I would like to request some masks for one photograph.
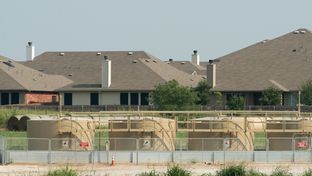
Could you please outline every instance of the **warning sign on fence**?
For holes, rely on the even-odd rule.
[[[69,141],[67,140],[63,140],[62,142],[62,146],[66,148],[70,147],[69,146]]]
[[[80,147],[84,148],[89,147],[89,143],[87,142],[80,142]]]
[[[309,147],[308,141],[306,140],[301,140],[296,143],[297,148],[301,149],[305,149]]]

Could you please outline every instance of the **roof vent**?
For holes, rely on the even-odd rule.
[[[67,75],[70,76],[70,77],[74,75],[70,73],[70,74]]]
[[[301,34],[305,34],[307,32],[305,30],[301,30],[300,33]]]
[[[294,34],[299,34],[299,31],[297,30],[292,33]]]
[[[155,60],[152,61],[155,63],[157,63],[157,61]]]
[[[169,62],[172,62],[174,60],[171,58],[169,58]]]
[[[133,60],[132,63],[137,63],[137,60]]]
[[[64,56],[66,54],[62,52],[58,54],[61,56]]]
[[[147,59],[145,59],[145,62],[149,62],[149,60]]]
[[[128,55],[133,55],[133,53],[134,52],[130,51],[129,50]]]
[[[99,52],[95,54],[98,56],[100,56],[102,54]]]
[[[185,62],[181,62],[180,64],[185,64]]]
[[[270,40],[267,39],[260,42],[263,44],[265,43]]]
[[[296,49],[293,49],[292,52],[296,52]]]
[[[14,67],[14,65],[9,61],[5,61],[2,63],[10,67]]]

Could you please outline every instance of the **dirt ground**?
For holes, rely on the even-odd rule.
[[[140,165],[120,164],[113,166],[97,164],[76,164],[67,166],[72,169],[76,170],[83,176],[134,176],[145,171],[155,170],[161,172],[165,172],[169,165]],[[18,164],[11,164],[9,165],[0,166],[0,176],[41,176],[52,170],[66,167],[66,165],[40,165]],[[309,168],[312,168],[312,164],[246,164],[248,168],[252,168],[260,171],[264,173],[270,174],[276,167],[283,167],[287,168],[295,175],[299,175]],[[221,165],[194,164],[193,164],[180,165],[180,166],[191,171],[193,175],[200,175],[204,173],[214,173],[221,168],[225,166]]]

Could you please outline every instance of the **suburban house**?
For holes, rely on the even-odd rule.
[[[0,105],[17,104],[32,104],[36,103],[43,104],[58,104],[58,93],[54,91],[59,88],[63,87],[68,84],[72,83],[72,81],[62,76],[58,75],[48,75],[44,73],[38,71],[25,66],[6,57],[0,56],[0,78],[1,82],[0,87]]]
[[[294,106],[297,104],[298,91],[303,82],[312,78],[312,33],[306,29],[298,29],[277,38],[270,40],[264,40],[255,44],[211,61],[207,66],[207,79],[213,89],[210,90],[217,92],[222,92],[225,103],[232,95],[240,95],[245,97],[245,105],[260,105],[259,99],[262,91],[269,87],[274,87],[282,91],[282,98],[281,105]]]
[[[44,74],[51,75],[60,75],[73,81],[72,83],[56,88],[55,91],[60,93],[62,105],[149,105],[149,96],[158,84],[162,84],[166,82],[174,79],[184,86],[195,87],[203,77],[202,75],[193,74],[189,74],[178,69],[143,51],[106,51],[84,52],[70,52],[63,51],[59,52],[46,52],[25,62],[19,62],[23,65],[39,71]]]
[[[263,90],[272,87],[279,89],[282,93],[281,105],[294,106],[298,103],[298,93],[303,82],[312,79],[312,33],[306,29],[299,29],[271,40],[264,40],[232,53],[208,62],[201,62],[197,50],[193,51],[191,61],[178,61],[171,59],[163,61],[143,51],[114,51],[72,52],[64,51],[43,53],[35,57],[35,49],[30,41],[26,47],[27,60],[17,62],[5,57],[0,57],[0,93],[1,105],[10,104],[29,104],[33,103],[50,104],[61,102],[62,105],[149,105],[149,96],[156,86],[174,79],[184,86],[195,87],[201,79],[207,78],[213,92],[221,92],[223,96],[223,103],[226,104],[229,99],[235,95],[245,96],[245,105],[261,105],[259,99]],[[215,104],[214,96],[210,104]]]

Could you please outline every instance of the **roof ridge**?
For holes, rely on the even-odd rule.
[[[268,43],[270,43],[284,37],[294,33],[294,31],[300,31],[305,30],[307,32],[312,33],[311,31],[305,28],[298,28],[300,29],[293,30],[285,34],[279,35],[279,36],[272,39],[263,39],[263,40],[259,42],[259,41],[247,46],[235,51],[229,53],[219,57],[215,58],[214,60],[222,61],[224,58],[226,56],[238,53],[242,51],[243,50],[253,47],[257,46],[261,44]]]
[[[69,79],[61,75],[51,75],[43,73],[37,70],[24,65],[14,61],[12,59],[8,59],[12,64],[13,65],[11,69],[16,69],[14,70],[6,69],[5,70],[3,66],[0,66],[1,70],[2,70],[28,91],[35,90],[38,88],[38,90],[52,91],[52,89],[56,89],[58,87],[54,82],[48,86],[47,84],[49,84],[51,80],[50,79],[54,77],[55,78],[59,78],[54,81],[61,81],[68,82],[73,82]],[[36,86],[32,85],[38,80],[40,80],[39,85],[41,85],[41,87]],[[24,74],[30,74],[32,77],[27,77],[26,81],[25,79],[26,75]]]
[[[161,70],[164,72],[159,72],[158,73],[159,69],[157,69],[150,64],[147,64],[147,62],[142,62],[147,66],[156,74],[166,81],[169,81],[174,79],[179,82],[183,85],[187,84],[191,86],[193,86],[194,85],[190,83],[194,83],[197,85],[196,79],[200,80],[199,79],[202,77],[198,75],[192,75],[184,72],[172,66],[167,64],[163,61],[160,60],[160,62],[154,64],[162,64],[161,66]],[[165,71],[167,71],[170,70],[170,73],[165,73]],[[164,73],[165,74],[160,74],[160,73]],[[171,67],[168,69],[166,68]]]
[[[21,84],[20,85],[20,81],[19,83],[16,79],[15,80],[13,76],[9,74],[5,71],[4,70],[1,66],[0,69],[0,70],[14,81],[19,85],[26,90],[28,90],[26,87]]]

